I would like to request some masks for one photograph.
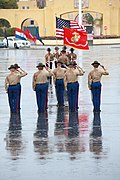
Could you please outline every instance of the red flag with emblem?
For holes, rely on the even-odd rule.
[[[35,42],[36,42],[36,37],[33,36],[28,28],[26,28],[26,32],[25,33],[27,38]]]
[[[74,29],[64,28],[64,45],[66,45],[79,49],[85,50],[89,50],[88,42],[87,37],[87,33],[77,29]]]

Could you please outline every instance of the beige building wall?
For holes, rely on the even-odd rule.
[[[20,9],[37,9],[37,5],[36,0],[29,0],[27,1],[23,0],[25,1],[22,0],[18,2],[17,2],[19,10]]]
[[[32,8],[28,9],[5,9],[1,9],[0,12],[0,17],[9,21],[12,27],[16,27],[21,28],[21,25],[24,20],[29,19],[33,19],[38,24],[41,37],[42,36],[55,36],[56,25],[56,21],[55,16],[60,17],[62,14],[62,17],[68,19],[68,14],[69,12],[69,18],[73,19],[72,18],[72,16],[76,16],[78,13],[78,9],[74,7],[74,0],[63,0],[65,1],[59,0],[46,0],[46,7],[43,9],[38,9],[36,3],[37,2],[33,0],[28,2],[26,1],[20,1],[19,3],[19,8],[23,5],[27,7],[27,3]],[[83,12],[87,12],[91,13],[93,12],[98,13],[102,13],[103,14],[103,34],[114,35],[119,35],[120,37],[120,1],[118,0],[89,0],[89,7],[83,9],[82,8]],[[107,30],[105,32],[104,27],[105,26],[107,26]]]

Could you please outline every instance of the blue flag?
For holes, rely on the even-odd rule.
[[[37,27],[36,29],[36,39],[39,40],[44,46],[44,43],[39,35],[39,32]]]

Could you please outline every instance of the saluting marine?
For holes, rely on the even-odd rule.
[[[76,61],[73,61],[74,67],[76,70],[77,68],[81,70],[81,72],[85,73],[85,72],[81,67],[77,65]],[[77,95],[76,108],[76,109],[80,108],[78,107],[78,103],[79,91],[79,84],[77,90]],[[77,80],[78,82],[78,77],[80,76],[77,76]]]
[[[20,111],[20,91],[19,93],[20,86],[19,88],[20,84],[19,86],[20,80],[21,78],[27,75],[28,74],[24,71],[17,70],[18,72],[17,74],[16,71],[16,67],[13,65],[11,65],[8,69],[10,70],[10,74],[6,77],[5,82],[5,89],[8,94],[9,105],[10,107],[11,113],[16,113]]]
[[[68,100],[69,106],[69,110],[72,111],[76,111],[78,108],[78,91],[79,85],[78,80],[78,76],[82,76],[84,75],[84,71],[82,70],[83,69],[77,66],[75,69],[74,65],[75,67],[75,63],[74,62],[70,62],[67,70],[66,71],[64,78],[65,85],[67,88]]]
[[[38,109],[38,113],[43,112],[45,112],[47,108],[47,104],[48,90],[48,82],[47,78],[53,75],[50,69],[49,70],[47,66],[46,69],[44,69],[45,65],[43,63],[39,63],[36,67],[38,68],[38,70],[35,74],[34,72],[32,86],[34,91],[36,91],[36,96]]]
[[[19,107],[18,107],[20,110],[20,106],[21,92],[21,87],[20,78],[19,81],[17,85],[18,85],[18,89],[19,99]],[[18,64],[14,64],[14,65],[16,69],[16,73],[20,73],[23,72],[24,74],[25,71],[21,69],[19,65]]]
[[[58,104],[58,106],[64,106],[64,88],[65,90],[64,85],[64,75],[66,71],[66,69],[61,67],[62,64],[59,60],[57,63],[57,69],[56,67],[53,71],[53,75],[55,83],[56,93]]]
[[[50,48],[47,48],[48,53],[45,55],[45,60],[46,66],[50,68],[51,70],[52,68],[52,67],[54,59],[54,56],[51,52],[50,54],[51,50]]]
[[[91,91],[92,95],[92,100],[94,108],[93,111],[96,112],[100,112],[100,107],[101,91],[101,81],[100,83],[102,75],[109,75],[109,74],[105,68],[103,67],[105,66],[99,65],[101,64],[97,61],[94,61],[91,65],[95,68],[89,73],[88,78],[88,86]],[[97,68],[100,66],[103,68],[101,69]]]

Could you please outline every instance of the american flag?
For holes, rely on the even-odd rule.
[[[69,20],[65,20],[61,18],[57,18],[56,16],[56,38],[64,38],[64,27],[72,29],[79,29],[81,31],[87,32],[86,31],[84,28],[85,27],[81,25],[80,27],[77,21]]]

